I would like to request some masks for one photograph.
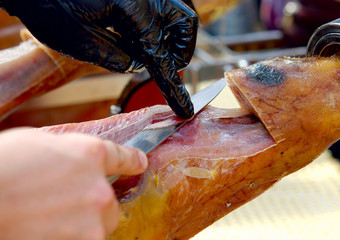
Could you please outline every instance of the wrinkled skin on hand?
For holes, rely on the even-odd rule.
[[[193,107],[188,93],[177,71],[187,66],[191,59],[195,47],[198,23],[196,13],[180,0],[73,0],[65,1],[61,0],[51,1],[3,0],[0,4],[12,15],[18,16],[21,20],[37,39],[49,47],[63,54],[81,61],[89,62],[103,67],[112,71],[123,72],[130,70],[137,70],[145,65],[151,75],[155,80],[171,108],[181,117],[186,118],[191,117],[193,113]]]

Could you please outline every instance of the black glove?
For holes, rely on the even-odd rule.
[[[198,20],[195,12],[180,0],[0,0],[0,5],[12,15],[19,17],[20,19],[37,39],[49,47],[67,56],[83,61],[92,63],[113,71],[122,72],[139,69],[145,65],[150,74],[154,78],[171,108],[182,118],[190,118],[193,114],[193,106],[180,76],[177,71],[187,66],[191,59],[195,47],[198,24]]]

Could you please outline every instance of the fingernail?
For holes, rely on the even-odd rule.
[[[140,167],[143,169],[147,169],[146,168],[148,164],[148,161],[146,155],[146,154],[141,151],[138,151],[138,155]]]

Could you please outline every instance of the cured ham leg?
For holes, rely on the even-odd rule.
[[[219,109],[208,107],[159,146],[148,154],[150,165],[142,176],[122,178],[113,185],[120,201],[121,214],[119,228],[109,239],[188,239],[217,220],[259,195],[285,176],[305,166],[317,157],[340,137],[340,60],[336,58],[321,59],[323,58],[299,59],[284,58],[265,61],[243,69],[239,69],[226,73],[226,78],[241,104],[249,113],[241,109]],[[75,124],[68,124],[37,129],[37,131],[45,131],[61,134],[68,132],[80,132],[98,136],[104,139],[122,143],[144,128],[154,128],[177,120],[167,106],[155,106],[127,114],[123,114],[100,120]]]
[[[4,119],[9,113],[22,103],[35,96],[46,92],[72,80],[93,72],[102,71],[102,69],[93,65],[80,62],[63,56],[53,51],[39,43],[30,37],[27,32],[23,32],[23,38],[27,40],[15,47],[0,51],[0,121]]]

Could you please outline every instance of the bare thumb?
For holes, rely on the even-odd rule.
[[[147,158],[145,154],[140,150],[135,148],[127,147],[114,143],[110,141],[104,141],[107,149],[107,156],[105,164],[105,171],[107,175],[121,174],[124,175],[135,175],[144,172],[148,164]]]

